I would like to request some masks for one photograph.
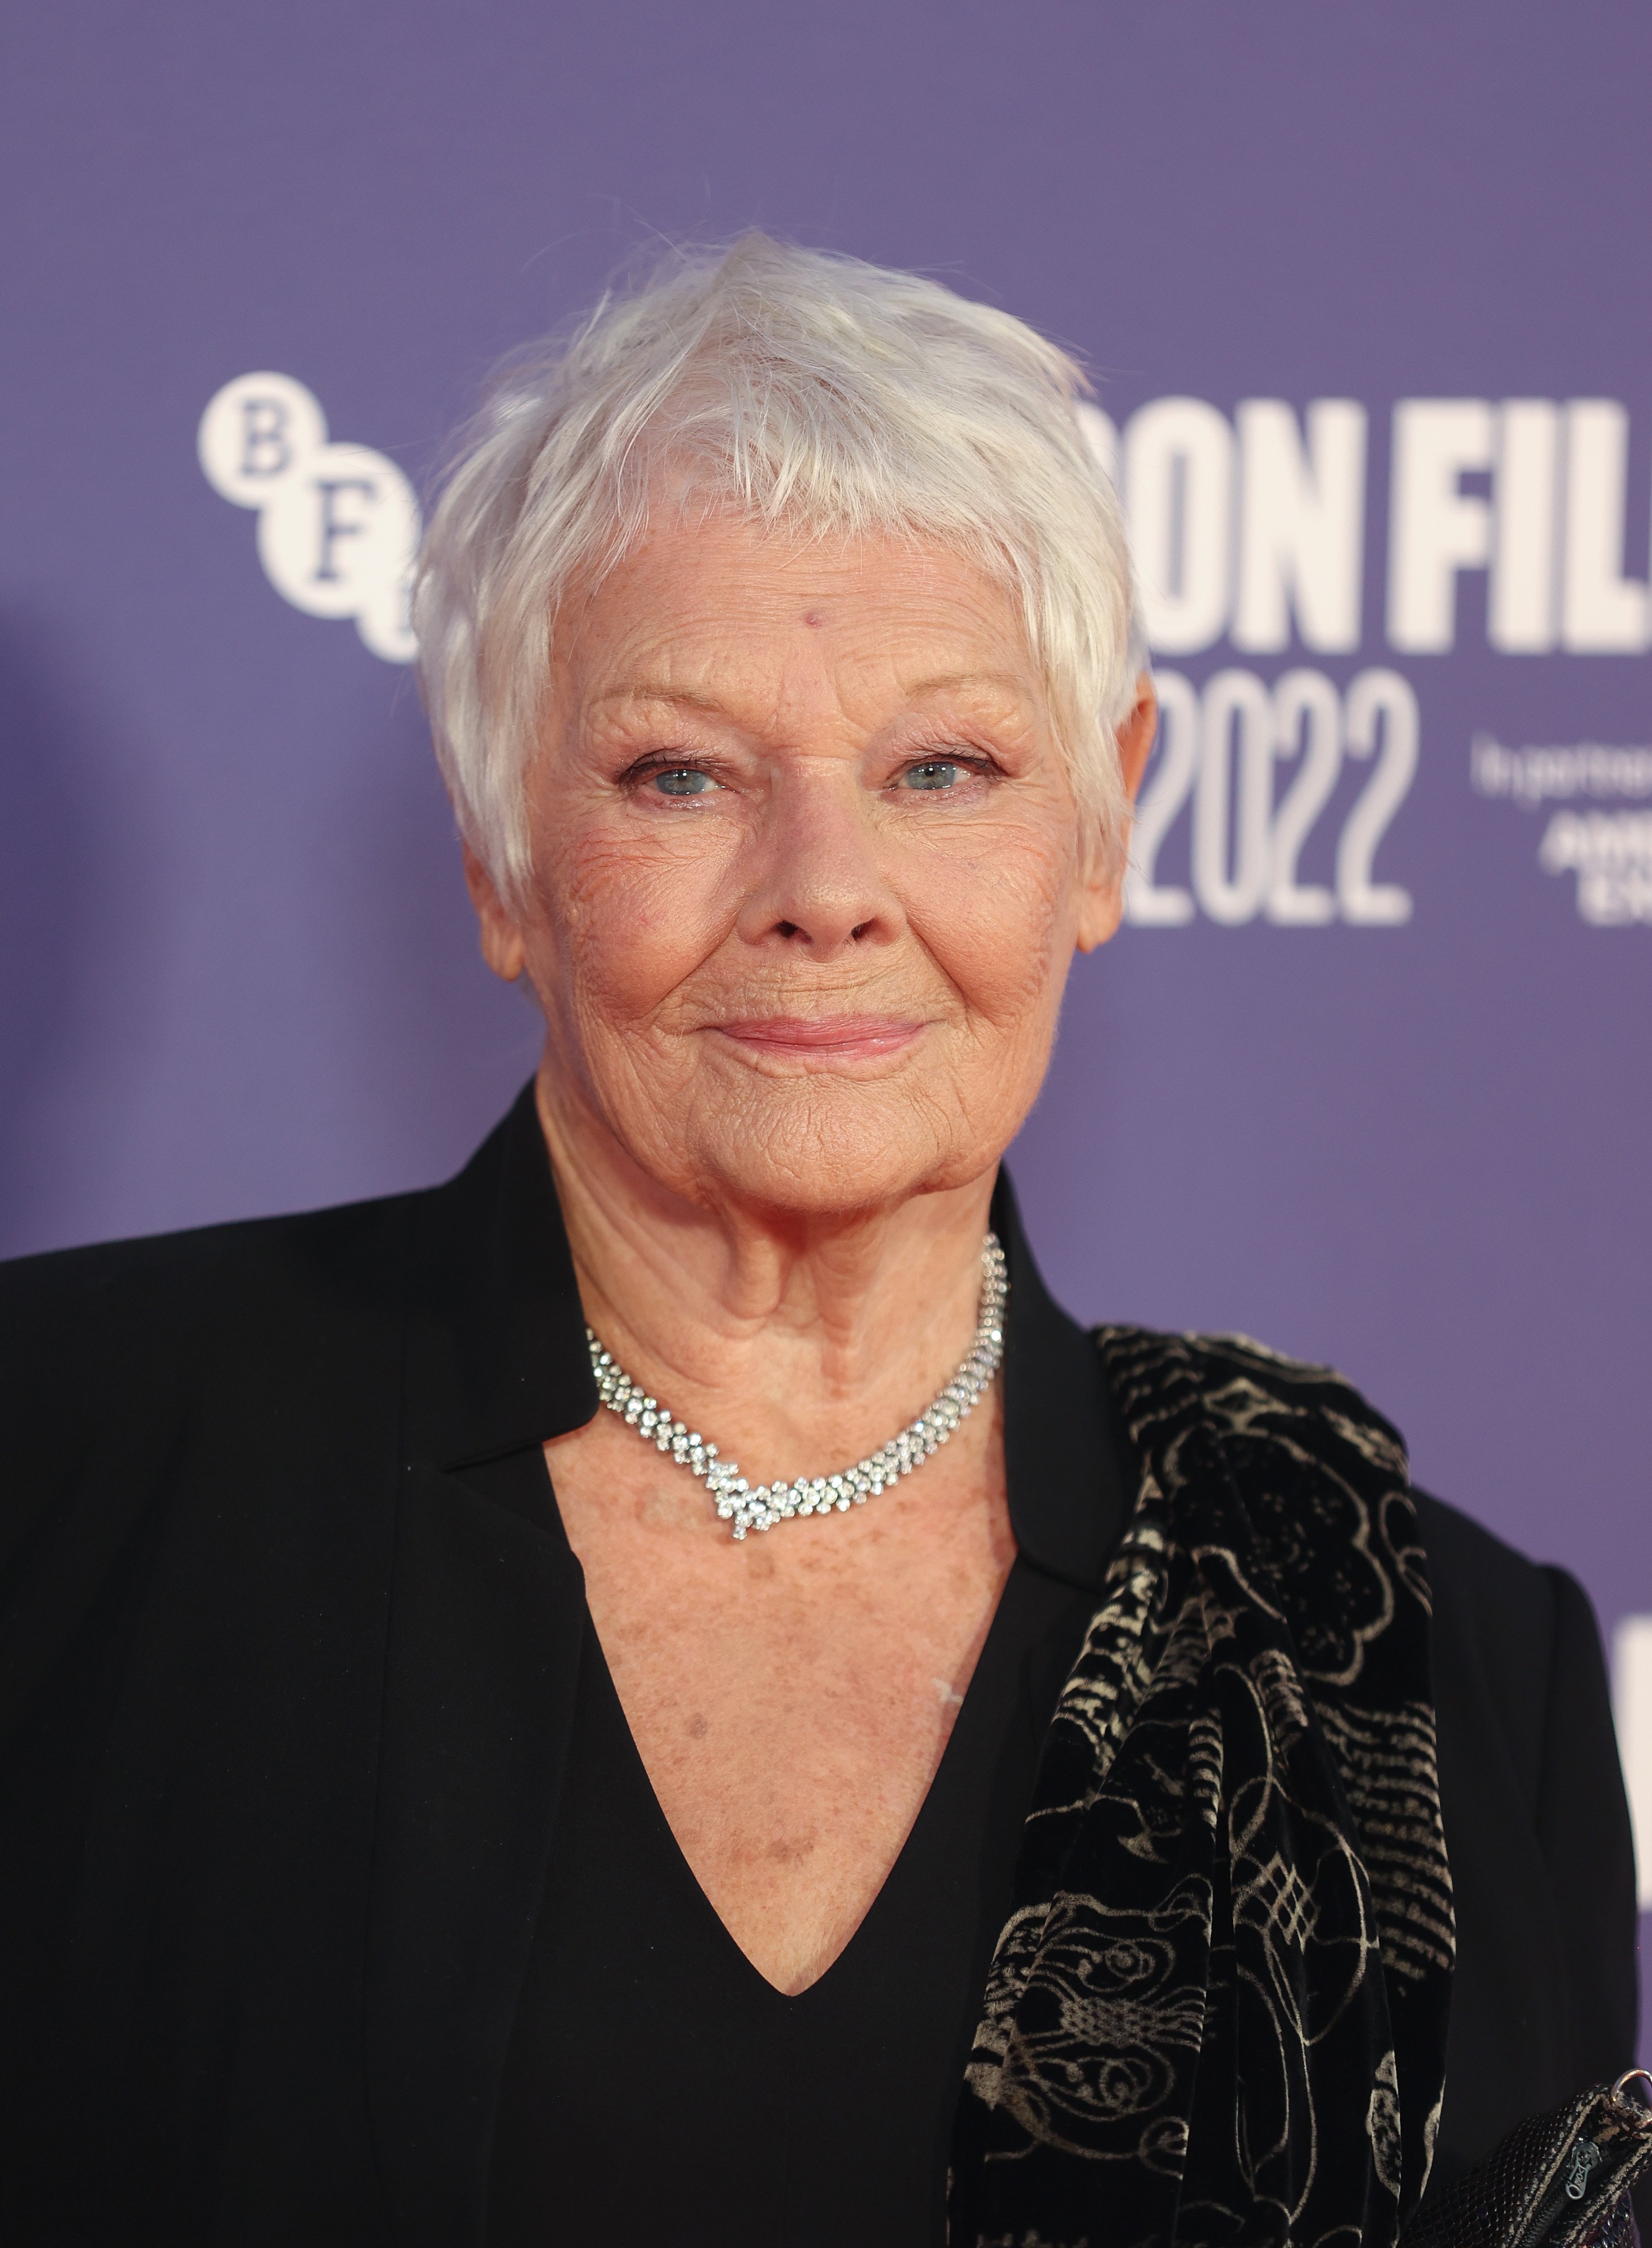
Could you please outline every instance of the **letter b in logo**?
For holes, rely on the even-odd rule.
[[[271,503],[278,486],[326,443],[326,423],[319,402],[305,386],[282,373],[264,372],[240,376],[219,390],[203,414],[198,432],[199,463],[209,482],[223,497],[239,506],[260,509]]]

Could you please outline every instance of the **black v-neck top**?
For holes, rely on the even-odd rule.
[[[1094,1344],[1050,1299],[1031,1259],[1005,1182],[993,1207],[1011,1279],[1004,1374],[1007,1491],[1018,1551],[934,1782],[891,1874],[846,1950],[816,1984],[788,1998],[755,1970],[723,1926],[685,1861],[648,1782],[587,1613],[570,1753],[542,1906],[510,2052],[491,2166],[488,2248],[602,2243],[605,2248],[915,2248],[942,2240],[951,2123],[994,1943],[1007,1914],[1017,1851],[1043,1738],[1126,1515],[1132,1479]]]

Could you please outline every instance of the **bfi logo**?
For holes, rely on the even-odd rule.
[[[268,372],[241,375],[218,390],[202,416],[197,442],[199,462],[209,483],[226,501],[257,511],[257,550],[270,584],[294,607],[313,617],[353,619],[367,649],[387,662],[408,663],[416,652],[408,611],[411,573],[421,531],[420,508],[408,479],[393,461],[364,445],[331,442],[323,408],[309,389],[290,376]]]

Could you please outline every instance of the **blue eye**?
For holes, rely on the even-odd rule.
[[[683,768],[657,772],[654,778],[654,784],[660,792],[673,797],[689,797],[709,792],[716,785],[709,776],[697,769]]]
[[[936,760],[927,762],[908,769],[902,778],[904,784],[915,789],[929,791],[943,791],[954,788],[966,770],[955,761]]]

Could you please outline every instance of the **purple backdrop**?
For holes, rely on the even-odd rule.
[[[1156,861],[1119,942],[1077,970],[1052,1078],[1015,1159],[1032,1229],[1055,1285],[1079,1313],[1244,1330],[1344,1367],[1409,1433],[1420,1478],[1588,1586],[1608,1630],[1652,1610],[1647,1454],[1652,832],[1648,571],[1652,321],[1640,241],[1652,195],[1652,17],[1629,0],[1400,0],[1360,10],[1285,0],[847,0],[810,10],[761,0],[256,7],[64,3],[12,19],[0,83],[5,604],[0,613],[0,1251],[10,1252],[403,1188],[455,1169],[532,1066],[533,1019],[482,970],[408,670],[293,603],[305,517],[227,506],[222,477],[279,465],[256,399],[213,489],[195,455],[202,412],[227,381],[273,369],[314,394],[334,435],[418,480],[496,353],[568,314],[648,230],[721,237],[749,222],[951,279],[1069,339],[1097,369],[1149,577],[1176,729],[1161,749]],[[1652,1624],[1621,1633],[1624,1729],[1652,1855]],[[371,545],[362,514],[333,524],[339,582]],[[1280,833],[1322,793],[1294,869]],[[1409,686],[1419,754],[1406,784]]]

